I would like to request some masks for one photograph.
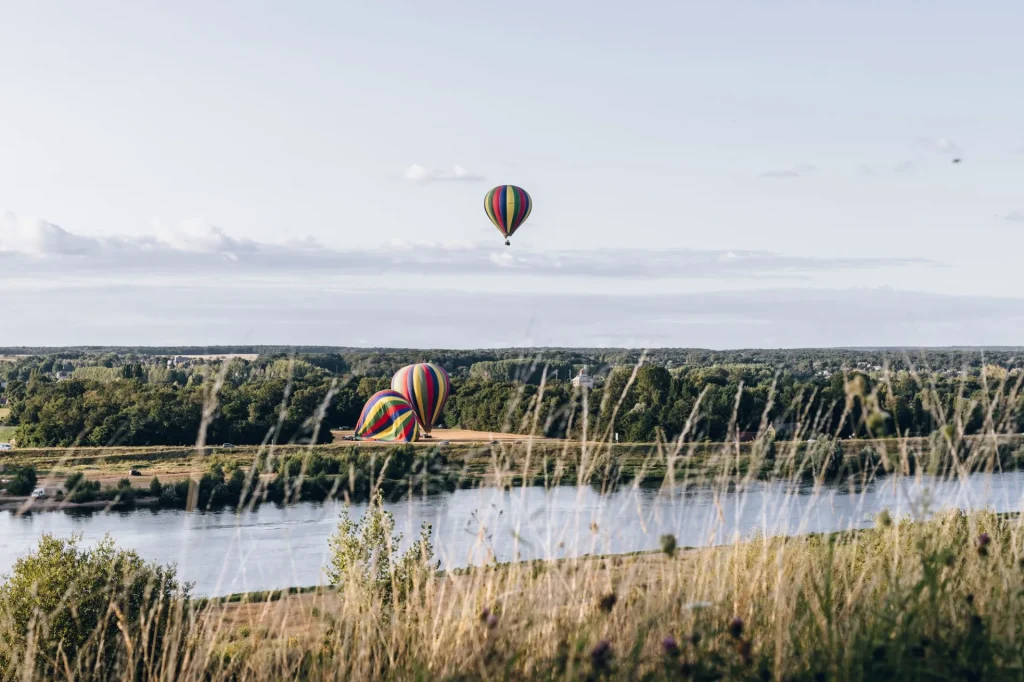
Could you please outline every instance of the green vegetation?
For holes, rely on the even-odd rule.
[[[1024,605],[1024,551],[1019,518],[983,513],[946,513],[924,523],[879,516],[875,529],[822,536],[753,539],[717,549],[677,550],[670,535],[662,539],[664,553],[502,565],[450,573],[433,571],[427,544],[418,544],[399,557],[388,516],[379,513],[357,524],[343,522],[333,542],[335,589],[279,591],[214,600],[192,600],[171,569],[147,564],[107,541],[90,550],[48,536],[0,585],[0,679],[97,680],[387,679],[392,680],[598,679],[635,680],[1011,680],[1024,675],[1024,637],[1018,621]]]
[[[562,363],[557,381],[532,361],[502,352],[443,352],[431,356],[453,371],[456,392],[444,417],[449,424],[587,439],[469,446],[316,445],[327,426],[340,426],[405,361],[425,358],[405,351],[318,351],[295,360],[277,356],[174,364],[142,354],[84,352],[65,359],[56,354],[6,363],[8,400],[21,437],[60,446],[50,450],[16,450],[0,458],[8,484],[30,489],[41,472],[66,473],[67,499],[122,505],[142,502],[190,509],[340,498],[371,501],[359,519],[344,515],[327,547],[329,588],[280,590],[194,601],[171,569],[151,565],[107,541],[92,549],[48,536],[0,582],[0,681],[15,680],[435,680],[1007,680],[1024,678],[1024,536],[1021,516],[977,512],[895,519],[883,512],[872,529],[821,536],[736,538],[726,546],[690,550],[663,534],[659,552],[439,570],[428,527],[407,547],[382,503],[386,499],[468,485],[589,484],[600,489],[651,482],[744,494],[757,477],[805,489],[832,482],[862,490],[883,475],[900,478],[927,473],[959,480],[965,473],[1017,468],[1024,462],[1020,389],[1024,377],[1015,352],[930,351],[919,371],[887,351],[734,352],[658,351],[641,364],[625,351],[551,351],[549,370]],[[172,433],[179,447],[67,451],[68,444],[158,442]],[[93,472],[106,466],[122,477],[130,466],[151,469],[137,490],[127,478],[104,488]],[[587,365],[599,384],[586,394],[570,386],[562,370]],[[252,443],[241,448],[195,449],[193,427],[206,432],[206,441]],[[669,514],[687,514],[688,495],[671,496]],[[190,477],[180,480],[150,468],[171,462]],[[493,539],[480,527],[477,548],[485,554]],[[593,524],[593,547],[600,547],[602,529]]]
[[[124,354],[73,351],[23,358],[0,366],[20,447],[143,445],[190,445],[200,433],[206,443],[240,444],[330,442],[330,428],[353,427],[365,398],[388,385],[391,373],[407,362],[432,359],[452,373],[454,392],[443,418],[448,425],[476,430],[640,442],[687,440],[721,442],[774,427],[781,438],[926,436],[950,423],[966,434],[980,433],[990,420],[1018,433],[1024,428],[1019,387],[1024,376],[1024,355],[1016,351],[927,351],[914,358],[897,351],[722,351],[659,350],[644,356],[625,351],[549,350],[532,357],[520,351],[351,351],[287,356],[272,353],[251,359],[171,358],[134,352]],[[568,382],[571,375],[586,365],[597,383],[585,398]]]
[[[35,552],[17,561],[10,576],[0,584],[0,679],[140,679],[155,665],[169,665],[171,670],[181,667],[180,652],[185,650],[193,629],[189,613],[189,587],[178,584],[174,568],[146,564],[134,552],[117,549],[110,538],[89,549],[80,548],[78,536],[65,541],[44,534]]]

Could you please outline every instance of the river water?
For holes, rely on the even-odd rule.
[[[604,495],[590,487],[518,488],[508,491],[485,488],[415,498],[388,504],[406,544],[416,536],[421,522],[432,523],[434,549],[443,567],[460,567],[496,560],[551,558],[657,549],[661,534],[674,534],[680,546],[707,546],[760,532],[773,535],[840,530],[868,526],[872,515],[886,508],[894,515],[922,516],[946,508],[991,508],[997,511],[1021,510],[1024,473],[975,474],[963,481],[903,477],[880,479],[855,492],[845,487],[815,487],[758,483],[739,493],[706,487],[675,489],[626,488]],[[211,595],[321,583],[329,536],[335,531],[342,506],[338,501],[321,504],[305,503],[283,507],[268,504],[239,514],[232,510],[197,512],[146,509],[121,512],[41,512],[17,516],[12,512],[0,512],[0,574],[8,572],[17,558],[30,552],[44,532],[63,537],[80,532],[88,544],[109,533],[121,547],[134,549],[145,559],[177,564],[181,579],[195,582],[195,594]],[[367,505],[353,505],[349,513],[358,518]]]

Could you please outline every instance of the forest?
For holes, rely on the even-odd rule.
[[[1024,429],[1020,387],[1024,354],[1018,349],[940,349],[921,351],[854,349],[721,351],[662,349],[647,352],[611,349],[461,350],[311,349],[293,352],[257,347],[224,348],[94,349],[4,349],[0,369],[0,406],[5,406],[6,425],[20,447],[193,444],[204,425],[206,443],[330,442],[332,429],[352,428],[367,397],[387,386],[394,371],[409,362],[430,361],[441,365],[452,375],[453,393],[442,416],[446,426],[562,437],[617,438],[620,442],[717,441],[746,438],[771,426],[781,437],[807,437],[823,433],[843,438],[926,435],[950,423],[970,434],[985,428],[1016,432]],[[572,386],[570,378],[585,369],[596,383],[586,392]],[[250,357],[216,357],[251,350]]]

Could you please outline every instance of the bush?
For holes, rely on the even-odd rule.
[[[147,642],[145,656],[151,661],[158,661],[169,646],[180,646],[188,628],[172,630],[167,626],[171,616],[181,617],[188,604],[190,586],[177,582],[175,568],[146,563],[134,552],[117,549],[109,536],[92,549],[80,548],[81,535],[65,540],[44,534],[35,552],[16,561],[12,573],[0,586],[0,679],[13,679],[18,668],[26,678],[56,679],[58,672],[75,678],[122,679],[119,673],[129,669],[143,670],[143,651],[126,646],[122,632],[131,632],[137,642]],[[26,670],[34,670],[35,675],[25,675]]]
[[[367,589],[380,603],[389,604],[402,599],[424,582],[440,564],[433,564],[433,550],[430,540],[430,524],[422,524],[419,540],[401,556],[396,553],[403,537],[394,531],[394,519],[391,513],[383,509],[382,495],[378,491],[361,519],[357,522],[351,521],[347,508],[343,509],[337,533],[329,539],[331,556],[327,572],[329,583],[334,586],[341,586],[352,580]]]
[[[158,478],[154,477],[151,482],[149,486],[149,495],[156,498],[160,498],[162,493],[162,486]]]
[[[81,480],[71,493],[68,499],[73,503],[87,503],[97,500],[100,489],[100,483],[96,481]]]
[[[66,477],[64,481],[64,488],[69,493],[73,492],[80,483],[85,480],[85,475],[81,472],[73,472]]]
[[[844,455],[842,446],[838,439],[825,437],[820,437],[808,446],[807,457],[811,472],[815,478],[829,480],[836,478],[842,468]]]
[[[32,493],[36,486],[37,480],[37,476],[34,468],[29,466],[20,468],[15,471],[13,476],[7,485],[7,490],[8,494],[16,496],[26,496]]]

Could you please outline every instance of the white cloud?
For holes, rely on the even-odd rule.
[[[1024,222],[1024,211],[1017,210],[1013,210],[1008,213],[1004,216],[1004,220],[1015,222]]]
[[[782,169],[772,170],[761,173],[761,177],[766,178],[778,179],[797,178],[811,173],[817,170],[816,166],[808,164],[798,164],[786,169]]]
[[[449,170],[428,169],[418,164],[412,164],[404,169],[403,178],[410,182],[421,184],[436,182],[477,182],[485,180],[482,176],[470,173],[465,168],[456,164]]]
[[[922,151],[959,156],[962,152],[959,146],[947,138],[934,138],[920,137],[915,140],[914,145],[915,148]]]
[[[1016,155],[1024,155],[1024,144],[1022,144],[1017,146],[1010,149],[1010,153]]]
[[[9,211],[5,211],[0,214],[0,253],[16,253],[32,256],[41,256],[49,254],[81,254],[89,251],[92,243],[89,239],[78,237],[58,226],[40,219],[20,217]]]
[[[104,238],[80,236],[45,221],[19,219],[8,211],[0,222],[0,269],[9,275],[52,278],[56,276],[126,277],[157,274],[186,279],[196,275],[308,278],[315,275],[485,275],[510,274],[642,279],[727,277],[732,279],[797,278],[830,271],[933,264],[921,259],[789,256],[767,251],[636,248],[622,249],[531,250],[495,245],[492,240],[482,244],[394,242],[376,249],[338,249],[303,237],[277,244],[233,237],[222,229],[196,220],[171,229],[156,225],[152,236]]]

